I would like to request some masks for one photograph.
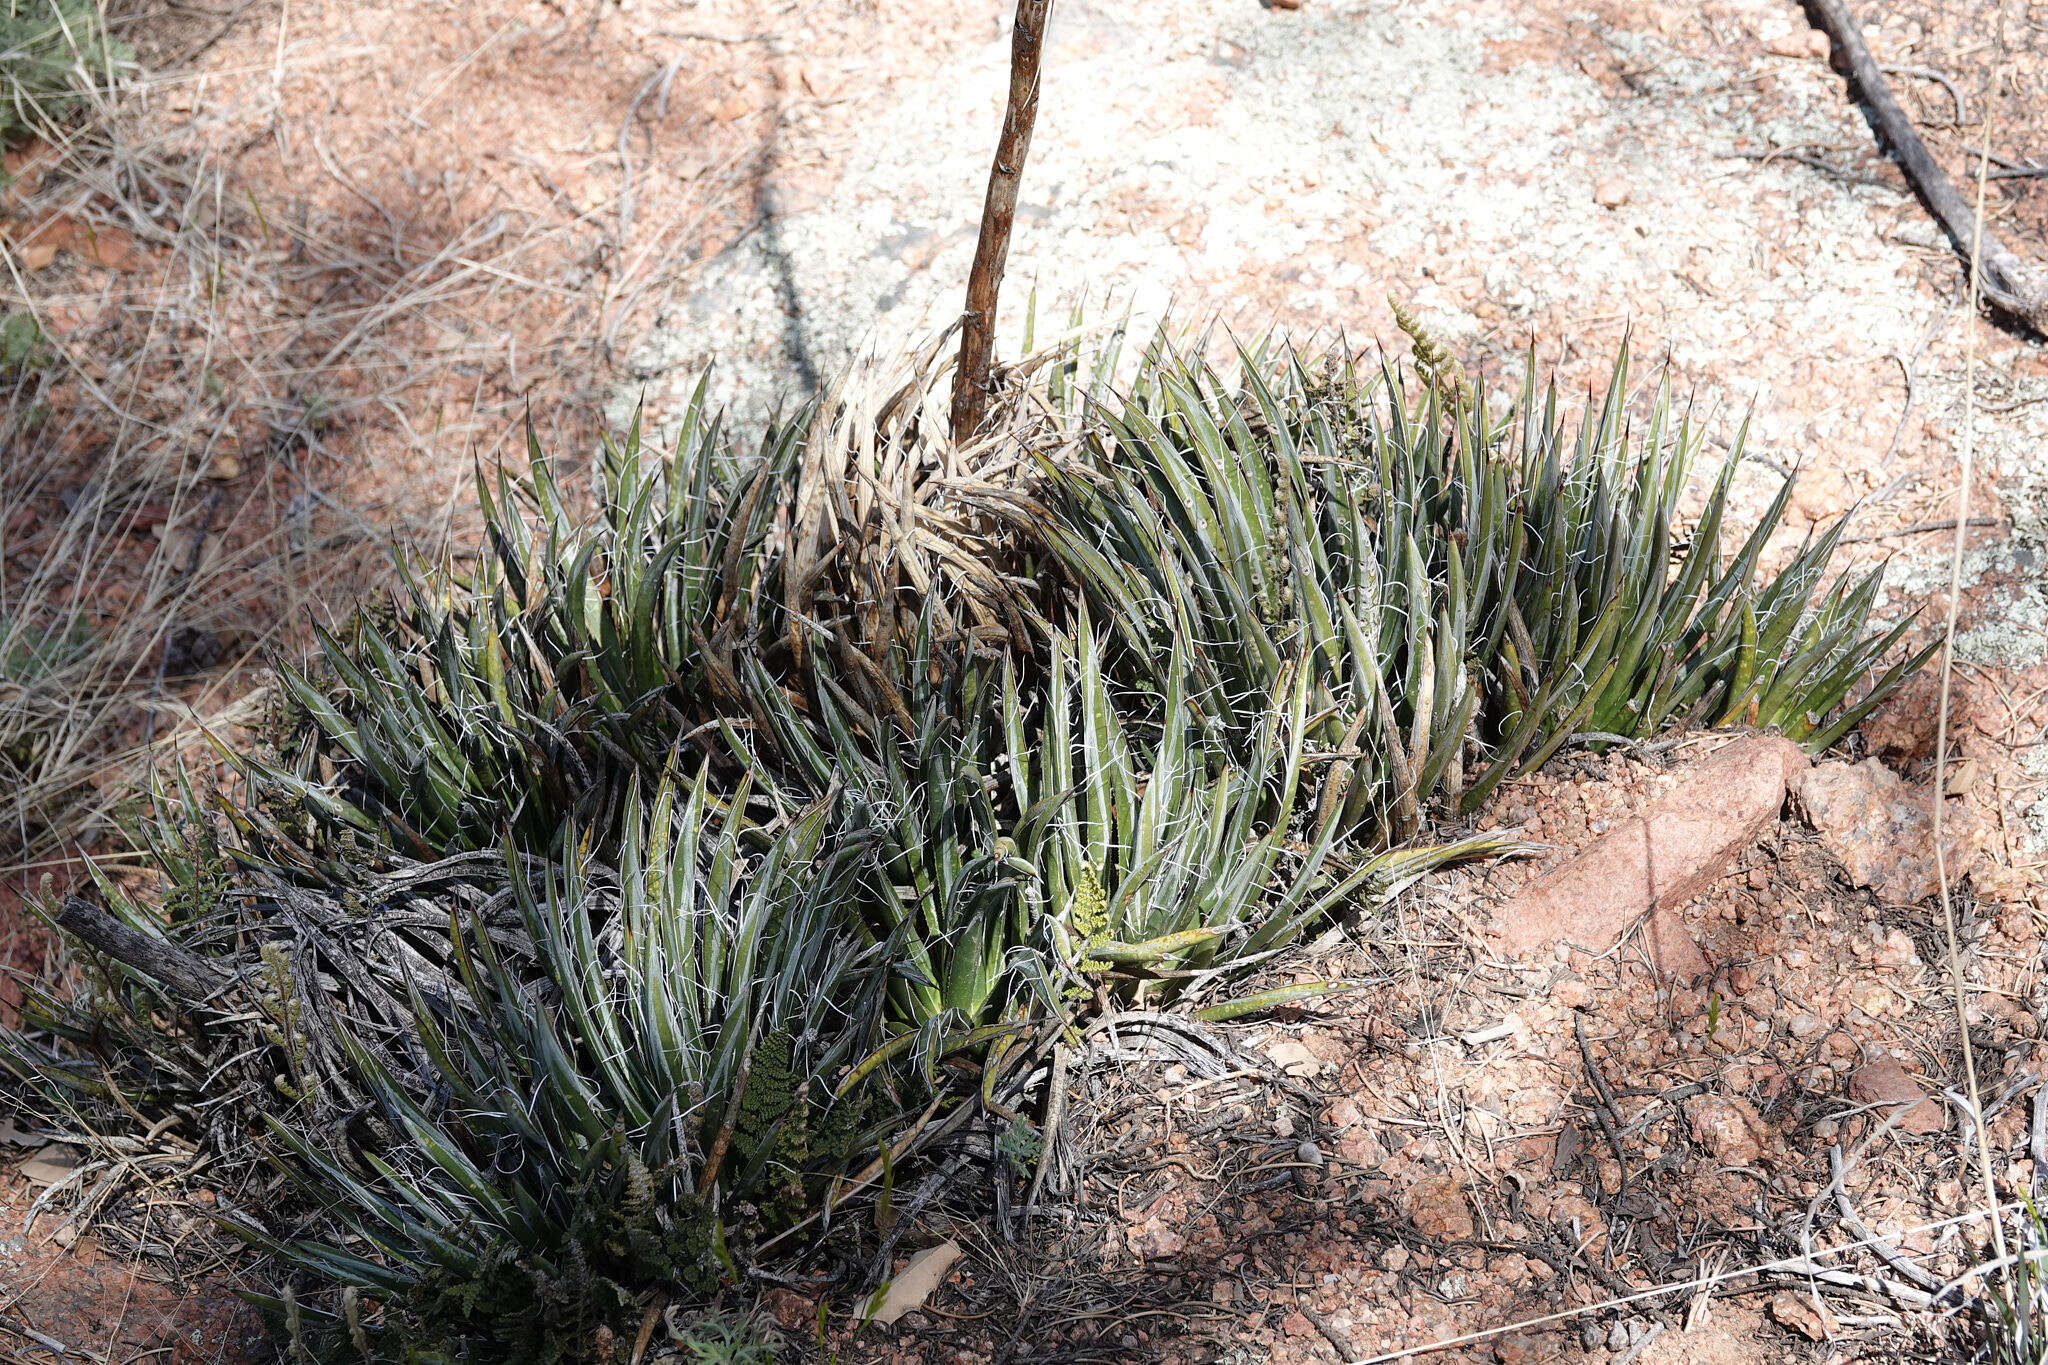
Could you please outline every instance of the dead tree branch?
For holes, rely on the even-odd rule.
[[[1015,216],[1021,177],[1037,113],[1044,32],[1052,0],[1018,0],[1013,28],[1009,88],[1003,127],[990,174],[977,245],[968,283],[960,347],[951,400],[951,430],[956,444],[969,440],[979,427],[989,399],[997,302]]]
[[[126,925],[105,911],[76,896],[66,896],[56,924],[92,948],[172,989],[188,1006],[204,1003],[230,983],[231,977],[209,963],[162,940]]]
[[[1914,187],[1968,264],[1975,227],[1971,209],[1931,154],[1912,121],[1892,93],[1844,0],[1803,0],[1811,21],[1828,35],[1838,57],[1875,116],[1880,130]],[[2048,270],[2022,259],[1986,230],[1982,235],[1982,259],[1977,263],[1981,293],[1987,301],[2027,323],[2035,331],[2048,335]]]

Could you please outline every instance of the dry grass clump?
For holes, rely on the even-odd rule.
[[[478,329],[441,324],[535,283],[505,267],[541,234],[505,214],[439,241],[362,232],[348,218],[271,198],[236,177],[202,118],[171,115],[191,106],[183,73],[138,70],[87,3],[41,0],[13,12],[25,26],[65,20],[61,98],[21,95],[43,64],[0,66],[34,120],[5,137],[10,177],[0,188],[0,264],[18,299],[0,327],[0,606],[0,875],[34,874],[85,848],[106,856],[118,839],[115,816],[151,768],[194,753],[203,723],[225,730],[260,713],[248,668],[267,651],[300,652],[306,623],[382,574],[381,542],[423,532],[419,491],[378,487],[368,501],[336,493],[357,475],[344,462],[366,417],[412,440],[404,397],[474,364],[499,338],[420,350],[422,328],[463,335]],[[113,31],[147,44],[161,13],[119,25]],[[208,105],[207,119],[241,113]],[[95,24],[68,22],[77,8]]]
[[[1767,723],[1823,747],[1898,680],[1858,687],[1899,635],[1866,627],[1874,580],[1819,590],[1832,534],[1766,578],[1757,566],[1784,499],[1729,562],[1720,555],[1725,475],[1683,550],[1676,508],[1697,436],[1660,395],[1632,426],[1623,365],[1604,404],[1574,430],[1533,383],[1499,415],[1460,383],[1275,347],[1220,373],[1159,340],[1119,380],[1115,348],[1054,347],[1012,372],[987,437],[963,449],[945,439],[939,351],[856,374],[743,451],[696,405],[673,453],[646,451],[632,432],[599,454],[589,517],[536,446],[524,470],[478,481],[486,528],[472,560],[405,563],[401,588],[278,676],[282,705],[261,748],[235,750],[232,790],[166,785],[152,827],[155,892],[99,880],[107,910],[74,898],[52,917],[76,938],[88,992],[38,991],[4,1064],[46,1103],[186,1125],[256,1190],[234,1221],[290,1283],[270,1304],[297,1350],[518,1359],[608,1358],[678,1283],[706,1292],[798,1247],[856,1249],[878,1231],[847,1211],[921,1156],[983,1161],[1039,1147],[1032,1108],[1053,1051],[1085,1011],[1175,1006],[1222,1017],[1271,1002],[1227,999],[1232,973],[1437,863],[1501,848],[1458,827],[1494,783],[1575,743],[1610,744],[1696,724]]]

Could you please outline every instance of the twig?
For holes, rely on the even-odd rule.
[[[1941,654],[1933,787],[1932,842],[1961,1051],[1975,1131],[1974,1135],[1986,1206],[1991,1212],[1991,1233],[1997,1257],[2002,1260],[2007,1251],[1997,1196],[1968,1019],[1968,987],[1962,967],[1950,873],[1944,847],[1945,785],[1950,746],[1949,732],[1955,641],[1958,623],[1974,454],[1975,379],[1977,360],[1977,328],[1973,317],[1966,322],[1963,426],[1961,434],[1956,519]],[[1984,154],[1979,161],[1973,247],[1970,255],[1969,294],[1972,304],[1985,290],[1984,215],[1989,165],[1990,115],[1997,107],[1995,101],[1987,112]]]
[[[1926,1308],[1932,1301],[1931,1296],[1909,1285],[1822,1264],[1825,1259],[1847,1255],[1861,1248],[1854,1243],[1840,1247],[1829,1247],[1755,1265],[1734,1267],[1613,1295],[1609,1298],[1470,1331],[1459,1335],[1379,1353],[1355,1365],[1384,1365],[1622,1307],[1727,1285],[1741,1279],[1771,1275],[1791,1276],[1886,1297],[1908,1308]],[[1986,1211],[1977,1209],[1920,1225],[1908,1231],[1933,1232],[1982,1218]],[[1539,1244],[1516,1244],[1514,1249],[1542,1253]],[[2024,1207],[2016,1202],[2005,1211]]]
[[[1013,28],[1009,90],[1004,122],[990,174],[975,255],[969,278],[958,362],[951,399],[951,430],[956,445],[972,439],[979,427],[988,402],[997,302],[1015,215],[1021,176],[1037,112],[1044,31],[1052,0],[1018,0]]]
[[[1975,294],[2026,322],[2036,332],[2048,334],[2048,272],[2016,255],[1999,240],[1983,230],[1981,216],[1973,216],[1967,203],[1934,159],[1911,120],[1893,95],[1844,0],[1803,0],[1811,20],[1828,35],[1913,186],[1968,262],[1975,264]]]
[[[1955,517],[1917,523],[1892,530],[1868,532],[1844,537],[1837,543],[1844,544],[1865,543],[1880,540],[1955,529],[1959,526]],[[1967,524],[1971,527],[1994,527],[2004,524],[1997,517],[1970,517]]]
[[[1647,1332],[1637,1340],[1614,1365],[1632,1365],[1637,1359],[1664,1331],[1664,1323],[1653,1323]]]
[[[1325,1339],[1337,1351],[1340,1362],[1351,1362],[1355,1357],[1355,1349],[1349,1341],[1341,1335],[1319,1314],[1306,1305],[1297,1301],[1295,1308]]]
[[[1850,1201],[1844,1182],[1845,1173],[1841,1148],[1838,1143],[1830,1148],[1831,1187],[1838,1214],[1864,1245],[1875,1252],[1887,1265],[1913,1283],[1938,1295],[1943,1287],[1940,1280],[1901,1254],[1861,1222]]]
[[[1885,453],[1880,463],[1880,468],[1888,468],[1896,456],[1917,398],[1917,366],[1927,347],[1938,334],[1945,329],[1954,308],[1953,299],[1932,326],[1926,331],[1910,356],[1901,358],[1895,351],[1891,356],[1901,365],[1906,391],[1901,413]]]
[[[1595,1113],[1619,1166],[1619,1185],[1615,1193],[1616,1198],[1626,1192],[1629,1182],[1627,1158],[1615,1124],[1620,1116],[1613,1094],[1599,1068],[1584,1029],[1584,1015],[1574,1012],[1574,1027],[1584,1066],[1596,1099]]]
[[[1955,110],[1952,126],[1961,127],[1967,122],[1967,107],[1963,96],[1953,80],[1943,72],[1929,67],[1896,65],[1883,65],[1878,69],[1886,74],[1910,76],[1939,83],[1952,98]]]
[[[1043,1149],[1026,1198],[1024,1216],[1028,1221],[1040,1197],[1048,1172],[1056,1157],[1067,1098],[1069,1054],[1064,1042],[1055,1042],[1053,1051],[1043,1132]]]
[[[752,1064],[768,1013],[763,1009],[752,1021],[746,1041],[746,1050],[740,1060],[736,1073],[731,1096],[718,1128],[708,1149],[698,1185],[699,1197],[708,1196],[717,1179],[742,1111],[742,1104],[749,1082]]]
[[[1778,160],[1788,160],[1802,164],[1849,182],[1878,188],[1893,189],[1897,188],[1880,177],[1839,166],[1811,152],[1795,148],[1776,148],[1765,151],[1737,151],[1726,154],[1729,159],[1757,160],[1766,164]]]

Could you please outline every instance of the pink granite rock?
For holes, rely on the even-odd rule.
[[[1819,835],[1822,844],[1843,866],[1853,885],[1869,888],[1890,905],[1913,905],[1937,893],[1939,886],[1934,855],[1931,788],[1908,783],[1873,757],[1858,764],[1826,763],[1800,774],[1790,787],[1795,812]],[[1945,813],[1943,844],[1951,884],[1967,874],[1976,860],[1978,838],[1967,802],[1953,800]]]
[[[1560,942],[1602,953],[1648,913],[1647,944],[1661,971],[1690,983],[1710,974],[1711,966],[1674,911],[1722,876],[1743,847],[1777,819],[1789,779],[1807,768],[1805,752],[1794,742],[1777,736],[1752,736],[1726,746],[1688,771],[1678,786],[1649,809],[1610,832],[1516,894],[1495,912],[1494,942],[1508,954],[1527,957]]]
[[[1849,1076],[1847,1086],[1849,1097],[1857,1103],[1879,1106],[1874,1112],[1880,1120],[1889,1120],[1900,1105],[1910,1105],[1897,1120],[1896,1127],[1903,1132],[1924,1135],[1942,1132],[1946,1126],[1946,1115],[1941,1104],[1927,1096],[1920,1084],[1899,1062],[1889,1057],[1879,1057],[1860,1067]]]

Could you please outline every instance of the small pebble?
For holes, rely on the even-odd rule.
[[[1632,198],[1633,188],[1629,180],[1616,176],[1602,180],[1595,188],[1594,197],[1596,203],[1605,208],[1617,208],[1629,202]]]

